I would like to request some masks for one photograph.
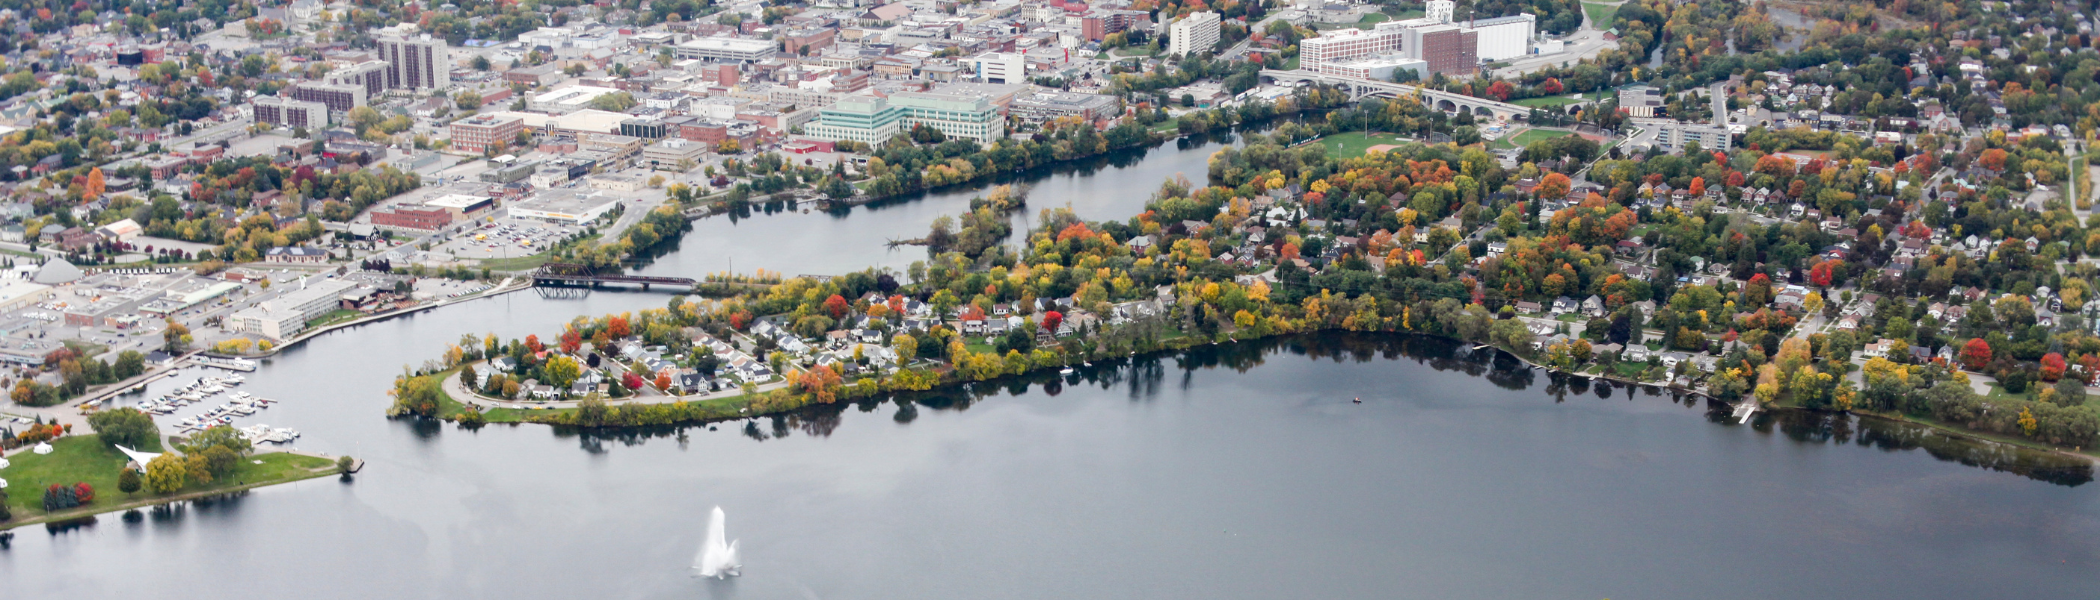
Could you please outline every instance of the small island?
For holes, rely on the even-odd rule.
[[[132,408],[122,408],[93,414],[88,419],[99,434],[71,435],[68,427],[37,423],[22,431],[0,430],[0,448],[8,449],[0,465],[0,530],[40,523],[58,523],[95,515],[237,492],[260,487],[349,472],[356,461],[347,457],[334,458],[289,452],[254,452],[253,444],[238,430],[225,426],[209,429],[187,438],[161,438],[150,417]]]

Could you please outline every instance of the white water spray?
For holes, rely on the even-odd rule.
[[[726,541],[726,514],[720,507],[713,508],[705,539],[693,566],[701,577],[726,578],[732,576],[740,576],[740,566],[736,541]]]

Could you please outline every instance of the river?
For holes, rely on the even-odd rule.
[[[1239,140],[1235,135],[1220,140],[1182,138],[1151,149],[1124,150],[1072,164],[1047,167],[927,193],[919,193],[836,211],[755,206],[745,213],[720,215],[698,220],[678,247],[638,270],[642,274],[691,276],[734,269],[741,274],[763,269],[791,276],[803,274],[837,274],[875,267],[903,271],[911,262],[926,259],[927,250],[919,246],[887,247],[887,241],[923,237],[934,220],[943,214],[959,218],[969,211],[969,200],[983,195],[990,186],[1009,183],[1032,186],[1027,207],[1016,216],[1015,232],[1025,232],[1037,210],[1068,206],[1084,219],[1126,219],[1143,211],[1151,194],[1165,181],[1182,174],[1199,183],[1207,177],[1209,155]]]
[[[243,389],[284,402],[249,421],[302,429],[301,449],[365,457],[366,471],[347,480],[317,479],[65,529],[19,528],[0,555],[0,577],[12,597],[295,598],[1452,598],[2085,597],[2100,577],[2100,504],[2089,463],[1952,439],[1908,426],[1788,413],[1733,425],[1722,407],[1656,393],[1557,381],[1502,356],[1423,337],[1334,335],[1220,347],[915,399],[699,428],[600,437],[540,426],[491,426],[478,431],[381,417],[391,376],[465,333],[545,334],[570,317],[662,305],[665,295],[607,292],[554,301],[525,291],[329,333],[271,359]],[[826,226],[837,243],[860,229],[913,223],[897,214],[959,211],[964,192],[853,210],[853,215],[762,215],[724,228],[705,223],[652,269],[706,255],[710,243],[760,253],[783,234]],[[1047,175],[1031,207],[1070,201],[1088,217],[1111,216],[1172,171],[1102,188],[1114,166],[1092,176]],[[726,508],[730,538],[743,540],[744,578],[706,582],[689,576],[710,507]],[[793,255],[769,270],[824,271],[903,258]]]

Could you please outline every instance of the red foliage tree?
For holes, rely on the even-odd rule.
[[[2040,375],[2043,380],[2052,382],[2061,379],[2067,369],[2067,364],[2061,353],[2051,352],[2044,355],[2040,360]]]
[[[579,351],[582,341],[580,334],[573,329],[566,329],[559,339],[559,347],[563,353],[573,354]]]
[[[1060,311],[1046,311],[1042,316],[1042,324],[1044,329],[1054,334],[1056,332],[1064,317]]]
[[[1498,80],[1487,88],[1487,94],[1496,100],[1506,102],[1511,94],[1514,90],[1512,85],[1505,80]]]
[[[538,337],[535,335],[528,335],[525,341],[525,345],[529,351],[536,354],[544,350],[544,346],[540,341]]]
[[[745,311],[738,311],[730,315],[730,321],[732,328],[742,332],[750,322],[752,318],[749,312]]]
[[[608,318],[607,329],[609,334],[615,338],[623,338],[632,334],[632,329],[628,321],[624,317],[616,316]]]
[[[1073,238],[1090,238],[1095,236],[1085,223],[1076,223],[1061,230],[1057,237],[1057,241],[1061,242]]]
[[[1996,171],[2004,171],[2006,167],[2009,155],[2005,150],[1999,149],[1991,149],[1983,152],[1978,160],[1978,165],[1984,168]]]
[[[1706,188],[1703,177],[1694,177],[1688,187],[1688,194],[1695,196],[1701,196],[1705,194]]]
[[[76,500],[81,504],[87,504],[93,502],[94,498],[94,491],[91,485],[85,482],[75,483]]]
[[[637,374],[631,371],[627,371],[622,378],[622,382],[623,386],[630,390],[638,390],[645,384],[644,380]]]
[[[1741,187],[1745,182],[1745,177],[1740,171],[1731,171],[1726,175],[1725,182],[1726,185],[1732,187]]]
[[[1809,276],[1812,283],[1822,287],[1828,287],[1832,285],[1835,278],[1835,265],[1836,261],[1824,261],[1818,263],[1811,267]]]
[[[658,373],[654,383],[659,390],[669,391],[672,383],[672,378],[669,371],[664,371]]]
[[[1960,361],[1970,370],[1981,370],[1992,360],[1992,350],[1987,342],[1979,338],[1973,338],[1965,343],[1959,354]]]
[[[1556,78],[1548,78],[1540,87],[1541,91],[1549,95],[1561,93],[1564,89],[1563,84]]]
[[[834,294],[825,300],[823,304],[825,308],[831,315],[835,319],[843,318],[851,308],[851,304],[844,298],[840,295]]]

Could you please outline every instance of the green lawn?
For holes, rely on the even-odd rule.
[[[104,444],[94,435],[64,437],[53,442],[54,452],[47,455],[22,453],[9,455],[10,467],[0,470],[0,478],[8,481],[8,502],[15,519],[0,526],[10,526],[46,516],[42,508],[42,490],[52,484],[86,483],[94,488],[96,499],[92,504],[59,514],[59,518],[106,512],[158,502],[166,498],[144,491],[128,495],[118,490],[118,476],[128,460],[121,452]],[[322,458],[284,453],[266,453],[244,458],[233,474],[203,485],[194,484],[171,496],[225,491],[292,481],[336,473],[333,462]],[[160,451],[157,440],[156,447],[143,451]]]
[[[356,319],[364,316],[364,312],[346,309],[338,309],[307,322],[307,330]]]
[[[1592,22],[1592,26],[1599,30],[1609,29],[1613,27],[1612,21],[1619,7],[1614,5],[1591,3],[1584,2],[1582,6]]]
[[[1561,95],[1518,99],[1510,102],[1513,104],[1530,107],[1559,107],[1591,100],[1595,98],[1575,98],[1570,95]]]
[[[1574,134],[1564,130],[1540,129],[1529,129],[1509,139],[1511,143],[1517,147],[1524,147],[1537,142],[1562,137]]]
[[[1392,17],[1382,13],[1375,12],[1366,15],[1355,24],[1355,28],[1365,30],[1372,29],[1376,24],[1390,20]]]
[[[1293,55],[1285,60],[1285,62],[1283,70],[1298,70],[1300,66],[1300,57]]]
[[[1363,132],[1349,132],[1324,137],[1318,142],[1327,146],[1331,155],[1339,157],[1353,157],[1365,154],[1370,147],[1378,145],[1390,145],[1410,143],[1410,141],[1401,139],[1395,134],[1386,134],[1370,135]]]
[[[498,272],[509,271],[528,271],[539,267],[553,260],[552,253],[544,252],[524,257],[495,259],[483,259],[481,264],[485,268]]]

